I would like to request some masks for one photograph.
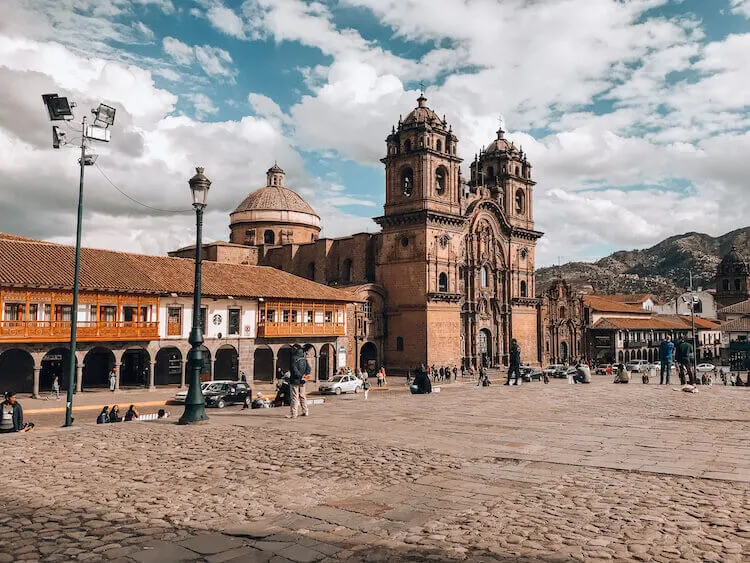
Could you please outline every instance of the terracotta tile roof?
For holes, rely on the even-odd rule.
[[[643,294],[619,294],[601,295],[599,296],[613,301],[617,301],[623,303],[636,305],[641,305],[651,298],[655,302],[658,300],[650,294]]]
[[[691,322],[690,317],[675,315],[655,315],[642,318],[630,318],[608,317],[600,318],[592,328],[597,329],[645,330],[683,330],[691,328]],[[696,329],[703,330],[718,330],[719,325],[708,320],[696,317],[695,322]]]
[[[19,235],[7,233],[0,232],[0,240],[13,240],[18,241],[37,242],[49,244],[43,241],[40,241]]]
[[[584,304],[589,307],[597,311],[608,312],[630,313],[646,315],[650,315],[651,313],[640,306],[633,305],[610,299],[611,296],[601,295],[586,295],[584,298]]]
[[[746,300],[720,309],[718,313],[729,314],[750,314],[750,300]]]
[[[121,292],[159,294],[177,293],[192,294],[195,263],[191,260],[82,248],[81,289]],[[348,295],[336,289],[307,280],[273,268],[260,266],[246,266],[208,261],[203,263],[203,276],[202,295],[207,296],[262,297],[267,298],[349,302],[353,299]],[[0,285],[11,286],[72,288],[74,261],[74,248],[58,244],[0,239]]]
[[[745,317],[741,317],[721,324],[720,329],[724,332],[750,332],[750,316]]]

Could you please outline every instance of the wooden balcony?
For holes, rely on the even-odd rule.
[[[77,341],[110,341],[151,340],[159,338],[158,329],[158,322],[102,322],[81,321],[77,322]],[[70,339],[70,321],[0,321],[0,342],[64,342]]]
[[[328,323],[277,322],[260,322],[258,326],[258,337],[298,337],[321,336],[345,336],[345,324],[332,322]]]

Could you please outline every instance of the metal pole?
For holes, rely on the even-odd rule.
[[[195,259],[195,274],[193,308],[192,327],[189,339],[191,346],[188,356],[188,368],[190,375],[189,389],[187,394],[184,413],[179,420],[179,424],[188,424],[208,420],[205,410],[204,398],[201,389],[200,377],[203,364],[203,353],[201,348],[204,342],[200,316],[201,311],[202,259],[202,240],[203,204],[194,204],[196,212],[196,221],[197,229]]]
[[[65,426],[69,427],[73,424],[72,409],[73,399],[76,383],[76,357],[77,335],[77,320],[79,289],[83,207],[84,181],[86,136],[86,116],[82,120],[81,143],[79,194],[77,216],[77,227],[75,255],[72,311],[71,318],[69,370],[67,388]],[[51,315],[54,316],[55,312],[51,310]]]

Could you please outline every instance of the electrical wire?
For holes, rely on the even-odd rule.
[[[166,213],[185,213],[192,212],[192,209],[171,210],[158,208],[141,202],[120,189],[101,168],[96,162],[94,165],[111,186],[122,195],[133,202],[145,208],[155,211]]]

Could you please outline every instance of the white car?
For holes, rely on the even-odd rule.
[[[318,389],[322,394],[331,393],[338,395],[349,392],[359,393],[363,385],[363,381],[358,378],[354,375],[338,375],[329,381],[320,382]]]
[[[552,364],[548,366],[543,370],[542,370],[544,374],[548,376],[549,378],[556,377],[558,372],[562,372],[564,370],[564,366],[561,364]]]
[[[716,368],[717,367],[710,363],[704,363],[697,365],[697,368],[696,368],[698,372],[711,372],[716,369]]]
[[[626,368],[629,372],[634,373],[641,373],[645,372],[649,370],[650,366],[647,360],[632,360],[626,364]]]
[[[205,396],[208,386],[215,383],[235,383],[237,382],[226,380],[219,380],[217,381],[207,381],[201,382],[201,391]],[[172,401],[180,403],[185,403],[189,388],[184,390],[178,392]]]

